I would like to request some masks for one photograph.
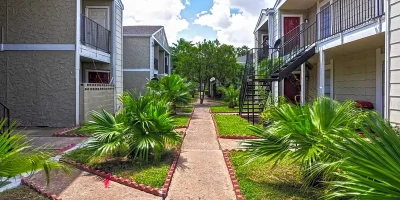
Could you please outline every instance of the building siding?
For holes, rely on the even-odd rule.
[[[69,127],[75,125],[75,64],[74,59],[75,55],[74,51],[9,51],[0,53],[0,70],[3,77],[1,81],[2,85],[0,97],[8,106],[13,120],[18,120],[21,126],[38,126],[61,127]]]
[[[136,72],[124,71],[124,83],[123,81],[125,91],[128,91],[133,93],[142,94],[145,92],[146,88],[146,83],[147,83],[149,79],[150,73],[149,71],[143,72]]]
[[[124,37],[123,40],[123,68],[126,69],[150,69],[150,40],[149,38],[141,37]]]
[[[398,80],[398,75],[400,71],[400,43],[399,39],[400,23],[400,0],[390,0],[389,6],[390,14],[388,17],[387,22],[390,28],[390,32],[388,33],[390,38],[389,43],[389,87],[389,112],[388,114],[390,122],[397,125],[400,125],[400,84]]]
[[[168,42],[165,34],[164,27],[161,31],[157,32],[154,36],[159,43],[160,41],[160,45],[164,48],[169,52],[170,51],[169,48]]]
[[[13,44],[75,44],[75,34],[76,4],[76,0],[65,0],[61,1],[57,0],[0,0],[0,27],[4,29],[4,43]]]
[[[333,57],[334,63],[333,69],[334,75],[333,77],[334,81],[333,85],[334,91],[334,98],[340,101],[344,101],[349,99],[363,101],[368,101],[372,103],[376,106],[376,49],[361,51],[354,53],[341,56]]]

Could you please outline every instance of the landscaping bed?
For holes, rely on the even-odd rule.
[[[176,128],[187,128],[189,124],[191,116],[191,114],[178,114],[180,115],[176,115],[172,116],[173,120],[175,120],[175,124]]]
[[[243,158],[245,152],[228,152],[229,157],[227,165],[231,164],[234,170],[234,174],[239,184],[241,194],[247,199],[252,199],[256,200],[260,199],[280,200],[291,199],[317,199],[321,197],[322,193],[321,191],[315,188],[305,187],[302,183],[302,178],[300,172],[300,164],[297,163],[290,160],[283,160],[276,168],[272,168],[274,162],[267,162],[268,158],[266,157],[259,158],[250,163],[247,163],[247,159]]]
[[[47,200],[50,199],[43,196],[37,192],[26,186],[23,185],[16,188],[8,190],[5,191],[0,193],[0,200]]]
[[[235,139],[248,139],[257,138],[253,136],[253,132],[249,129],[250,123],[241,117],[237,115],[221,115],[215,114],[217,115],[213,115],[213,120],[216,127],[216,129],[217,133],[220,138]],[[255,125],[260,127],[263,125]]]
[[[177,110],[178,113],[192,113],[194,109],[192,106],[188,106],[186,107],[178,107]]]
[[[81,148],[69,153],[65,155],[65,158],[88,166],[93,169],[103,171],[138,183],[141,184],[149,185],[155,188],[161,188],[164,184],[166,176],[174,159],[176,156],[176,152],[172,150],[168,151],[163,154],[161,161],[155,164],[151,163],[146,164],[137,162],[126,158],[114,158],[96,157],[92,157],[93,151],[86,148]]]

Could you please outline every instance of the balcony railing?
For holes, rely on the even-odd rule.
[[[384,15],[384,7],[383,0],[336,0],[331,4],[325,7],[317,14],[318,36],[318,40],[323,40],[330,37],[342,32],[353,29],[357,27],[365,24],[372,21],[377,18]]]
[[[89,18],[83,15],[82,14],[81,21],[81,43],[84,45],[89,46],[98,50],[105,51],[103,52],[110,53],[111,51],[110,45],[111,31],[102,26]]]
[[[154,69],[158,71],[159,67],[159,64],[158,59],[154,58]]]

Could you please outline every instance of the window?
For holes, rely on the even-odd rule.
[[[327,3],[321,7],[320,10],[319,21],[320,19],[319,25],[320,39],[324,39],[330,36],[331,36],[331,10],[330,3]]]
[[[99,71],[91,70],[93,71],[88,71],[87,75],[87,79],[88,83],[101,83],[108,84],[110,81],[110,72],[108,71]]]

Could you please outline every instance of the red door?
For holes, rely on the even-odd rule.
[[[285,45],[284,47],[284,51],[285,55],[289,54],[290,53],[297,48],[299,48],[300,42],[300,37],[298,37],[298,35],[300,31],[300,26],[299,28],[300,22],[300,17],[284,17],[284,41],[283,41]]]

